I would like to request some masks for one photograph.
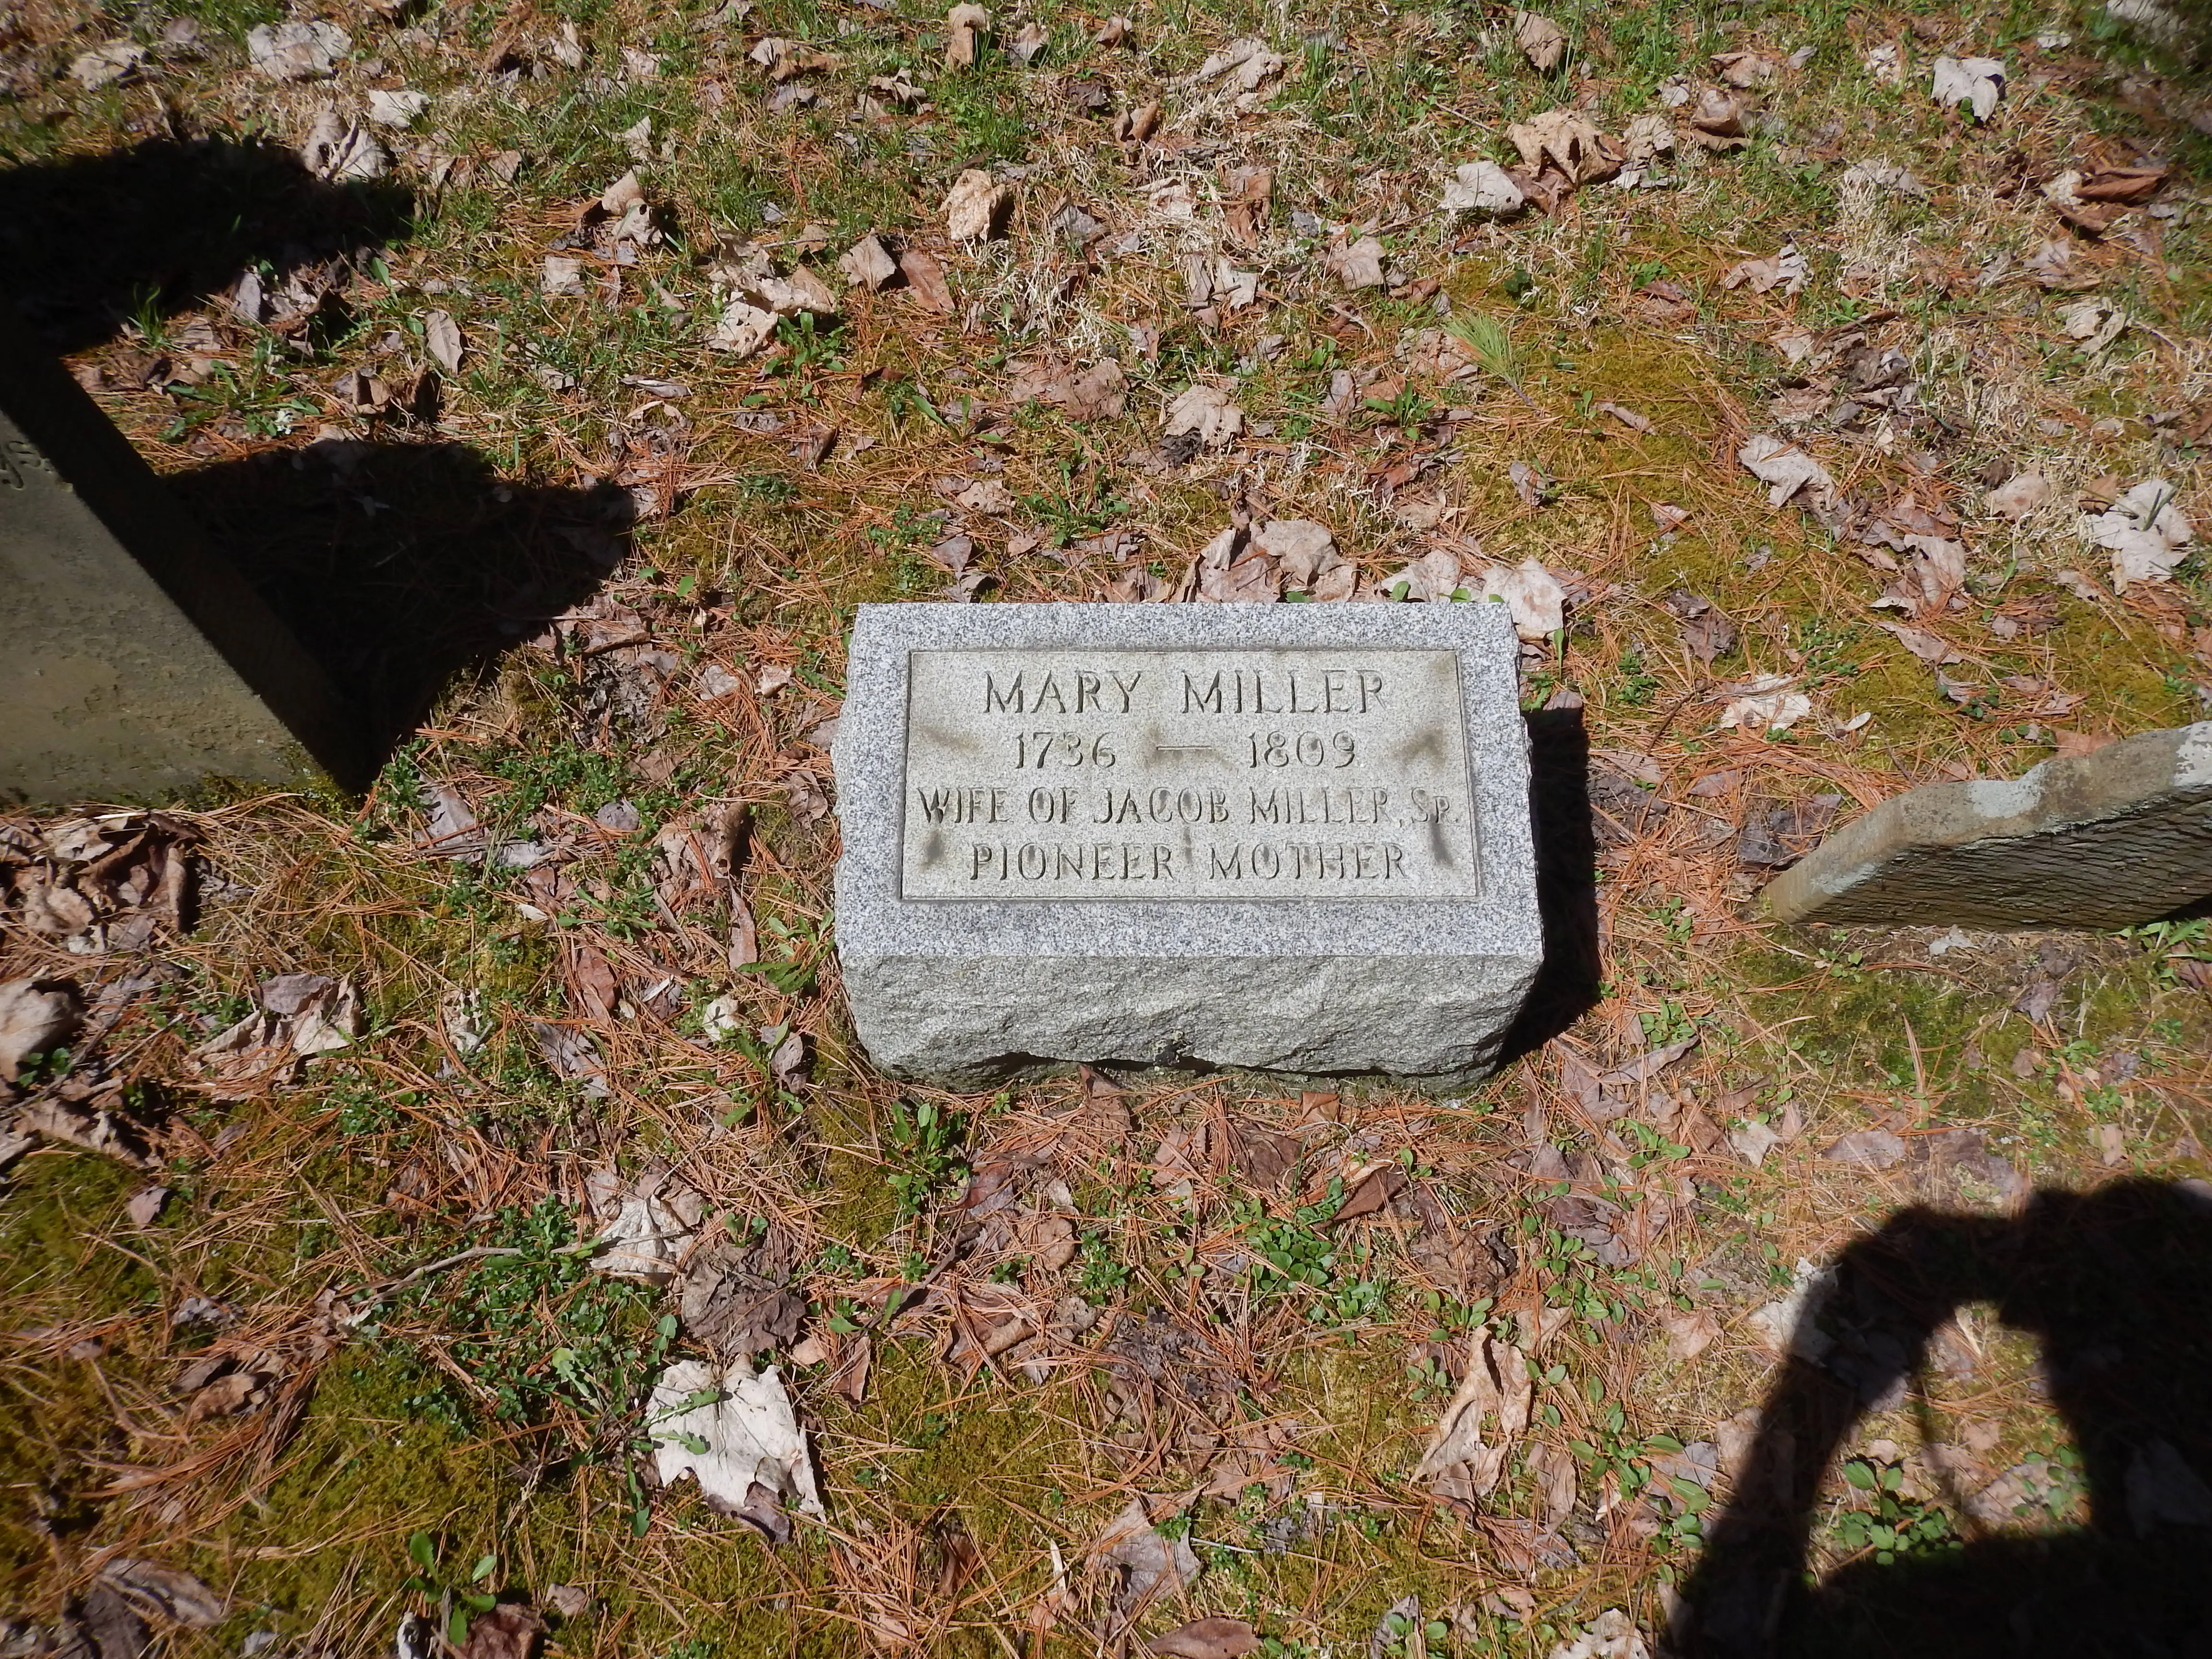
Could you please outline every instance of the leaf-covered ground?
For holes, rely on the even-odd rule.
[[[2084,1432],[2080,1376],[2117,1364],[2193,1376],[2185,1188],[2203,1174],[2212,962],[2200,921],[2113,938],[1776,929],[1751,901],[1833,821],[1916,782],[1991,776],[2201,714],[2212,683],[2212,596],[2187,537],[2207,502],[2205,136],[2188,19],[2156,6],[1389,8],[747,3],[70,4],[27,0],[0,16],[0,283],[375,722],[389,758],[366,795],[230,793],[150,817],[26,811],[0,822],[0,981],[9,981],[0,1231],[0,1588],[6,1651],[370,1654],[403,1639],[493,1655],[1092,1651],[1182,1631],[1162,1652],[1626,1655],[1658,1640],[1718,1515],[1796,1511],[1842,1650],[1891,1570],[2064,1551],[2118,1480],[2142,1534],[2212,1518],[2203,1412],[2129,1420],[2126,1457]],[[1512,605],[1538,730],[1587,744],[1602,984],[1571,1030],[1464,1096],[1221,1077],[1084,1074],[967,1097],[890,1084],[856,1050],[839,1000],[829,896],[843,629],[866,599],[1484,602]],[[774,1359],[810,1443],[822,1518],[787,1488],[732,1515],[659,1478],[671,1367]],[[1797,1487],[1771,1478],[1779,1413],[1836,1396],[1847,1419]],[[2026,1589],[1972,1610],[1985,1634],[2058,1628]],[[1917,1301],[1881,1274],[1901,1260],[1936,1283]]]

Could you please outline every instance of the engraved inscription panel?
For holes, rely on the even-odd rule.
[[[1071,901],[1467,898],[1481,893],[1480,851],[1456,657],[1450,651],[1307,647],[1245,649],[1011,649],[909,653],[900,894],[908,900]]]

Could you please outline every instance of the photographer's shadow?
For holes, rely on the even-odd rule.
[[[1672,1645],[1678,1653],[1961,1656],[2212,1656],[2212,1196],[2191,1187],[2134,1179],[2091,1192],[2039,1191],[2016,1218],[1911,1209],[1839,1255],[1814,1316],[1836,1343],[1817,1363],[1793,1355],[1765,1403],[1757,1439],[1686,1590]],[[1992,1304],[2000,1320],[2040,1342],[2045,1387],[2081,1455],[2087,1487],[2087,1522],[2071,1530],[1990,1532],[1952,1550],[1855,1561],[1808,1585],[1808,1545],[1824,1480],[1863,1412],[1911,1382],[1936,1330],[1968,1303]],[[1935,1413],[1916,1395],[1924,1434]],[[1965,1493],[1945,1493],[1954,1513]]]

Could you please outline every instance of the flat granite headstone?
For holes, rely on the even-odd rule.
[[[836,948],[859,1037],[884,1072],[971,1087],[1040,1061],[1237,1066],[1304,1074],[1377,1073],[1447,1080],[1489,1069],[1542,959],[1529,814],[1528,741],[1516,699],[1515,630],[1503,605],[890,605],[861,606],[850,645],[847,696],[833,749],[843,843],[836,889]]]
[[[365,758],[348,712],[319,667],[238,573],[197,533],[143,461],[58,362],[0,308],[0,804],[157,799],[219,779],[267,785],[305,781],[320,769],[350,784],[365,781]]]
[[[2079,757],[2046,761],[2012,781],[1981,781],[1923,787],[1894,798],[1836,832],[1765,889],[1766,907],[1778,920],[1856,924],[2112,929],[2157,919],[2212,895],[2212,722],[2136,735]]]

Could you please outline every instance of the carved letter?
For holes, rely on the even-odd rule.
[[[1224,712],[1222,676],[1217,672],[1209,686],[1202,692],[1199,690],[1193,677],[1187,671],[1183,676],[1183,692],[1182,712],[1200,710],[1218,714]]]
[[[1011,684],[1003,694],[1000,692],[995,683],[995,677],[986,670],[986,713],[1001,710],[1019,714],[1024,712],[1024,677],[1020,672],[1016,673]]]

